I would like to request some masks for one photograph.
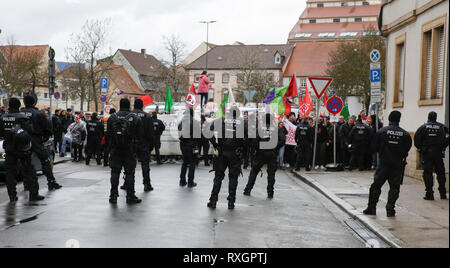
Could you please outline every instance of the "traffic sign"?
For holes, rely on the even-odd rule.
[[[54,98],[57,100],[59,100],[61,98],[61,94],[59,92],[55,92],[54,94]]]
[[[100,79],[101,89],[101,95],[106,95],[108,92],[108,85],[109,87],[108,83],[108,81],[109,83],[108,78],[102,78]]]
[[[105,95],[101,95],[100,98],[100,102],[105,103],[107,100],[107,96]]]
[[[324,78],[310,77],[308,78],[315,93],[317,98],[320,99],[323,95],[328,87],[329,87],[333,80],[332,78]]]
[[[379,50],[375,49],[373,50],[372,50],[370,54],[370,58],[373,63],[379,62],[380,58],[381,58],[381,54]]]
[[[342,111],[344,106],[341,98],[334,96],[328,100],[328,101],[326,105],[327,111],[334,115],[335,115],[341,112]]]
[[[371,94],[372,102],[379,103],[382,101],[381,84],[381,63],[377,62],[370,64],[370,74],[371,90]],[[372,60],[372,56],[371,54],[371,58]]]
[[[104,113],[106,114],[110,114],[110,112],[113,107],[114,106],[108,105],[107,104],[104,108]]]

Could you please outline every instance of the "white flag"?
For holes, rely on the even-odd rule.
[[[229,95],[228,99],[228,103],[232,105],[236,103],[232,90],[231,84],[229,82],[228,89],[228,95]]]

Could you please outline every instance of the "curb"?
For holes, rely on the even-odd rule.
[[[400,240],[382,226],[370,220],[367,216],[363,215],[357,210],[352,206],[326,188],[317,181],[313,179],[310,179],[294,171],[291,172],[302,181],[316,190],[326,197],[339,207],[345,212],[352,218],[361,222],[364,226],[370,230],[382,239],[386,243],[393,248],[402,248]]]

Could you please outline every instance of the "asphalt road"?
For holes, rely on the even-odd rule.
[[[233,212],[227,209],[227,198],[228,180],[224,181],[217,210],[213,211],[206,207],[212,185],[213,175],[203,166],[198,169],[196,175],[199,186],[195,189],[179,188],[178,183],[180,164],[169,164],[158,166],[152,165],[152,181],[156,191],[144,194],[140,167],[137,173],[137,196],[143,199],[143,204],[130,206],[125,203],[125,193],[122,193],[117,206],[113,206],[108,203],[109,189],[109,169],[68,162],[55,166],[55,175],[65,188],[55,192],[48,192],[45,186],[45,180],[41,177],[42,194],[46,196],[46,200],[38,203],[29,203],[21,185],[18,186],[20,201],[15,205],[9,205],[5,186],[0,186],[0,247],[62,247],[71,246],[90,247],[201,248],[308,248],[365,247],[365,243],[344,223],[349,218],[328,200],[287,172],[278,170],[275,200],[268,200],[266,193],[266,171],[263,178],[259,177],[251,198],[242,195],[249,172],[244,170],[244,177],[240,179],[236,208]]]

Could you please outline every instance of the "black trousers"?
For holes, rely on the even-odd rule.
[[[46,177],[48,182],[50,183],[55,181],[55,179],[51,165],[50,158],[50,154],[49,150],[45,147],[42,141],[40,141],[40,138],[33,137],[32,140],[32,152],[36,154],[41,163],[42,169],[43,172]]]
[[[241,160],[234,151],[225,151],[220,154],[217,160],[216,168],[215,173],[214,184],[210,200],[212,202],[217,202],[219,193],[221,189],[222,183],[225,177],[225,172],[228,167],[229,173],[229,192],[228,201],[235,203],[236,199],[236,193],[238,185],[238,178],[241,173]]]
[[[160,153],[161,143],[160,141],[156,141],[154,145],[154,148],[156,156],[157,163],[160,163],[161,161],[161,157]]]
[[[134,196],[135,192],[135,171],[137,163],[135,154],[132,148],[124,150],[120,150],[113,148],[111,151],[110,160],[109,162],[111,170],[111,196],[118,196],[118,191],[120,175],[123,168],[125,172],[125,186],[127,190],[127,196]]]
[[[361,144],[353,144],[353,150],[351,158],[350,163],[351,168],[358,168],[361,170],[365,170],[366,168],[366,153],[368,145],[366,144]]]
[[[424,175],[423,176],[426,188],[426,192],[430,194],[434,194],[434,183],[433,172],[437,173],[437,178],[439,185],[439,192],[442,194],[447,194],[446,185],[445,167],[441,152],[433,152],[433,150],[425,150],[422,154],[422,163],[424,171]]]
[[[105,137],[105,144],[103,146],[103,155],[104,165],[109,165],[110,149],[110,142],[108,137],[106,135]]]
[[[39,190],[38,177],[37,179],[36,172],[32,165],[31,154],[19,156],[14,152],[7,151],[6,155],[5,164],[7,174],[6,175],[6,180],[8,195],[11,197],[17,197],[16,185],[17,187],[17,177],[19,170],[20,170],[23,177],[24,185],[28,185],[27,186],[31,194],[37,194]],[[20,168],[18,167],[20,163]]]
[[[394,209],[397,201],[399,197],[402,177],[402,166],[389,166],[385,164],[380,164],[377,169],[375,174],[374,181],[370,189],[369,202],[369,208],[375,209],[379,200],[382,190],[383,185],[388,182],[390,186],[390,190],[388,196],[388,202],[386,208],[389,209]]]
[[[313,154],[312,156],[313,149],[312,144],[308,144],[306,143],[300,142],[297,147],[297,155],[296,168],[301,168],[299,167],[304,166],[306,168],[310,168],[312,164],[312,160]]]
[[[319,142],[317,143],[316,154],[316,166],[324,166],[327,164],[326,157],[326,147],[325,143],[321,142]]]
[[[72,146],[74,150],[74,160],[76,161],[80,161],[82,159],[83,151],[83,145],[79,144],[72,143]]]
[[[143,185],[147,185],[151,184],[150,173],[150,148],[149,144],[143,143],[138,146],[137,153],[137,157],[139,161],[141,164],[143,179]]]
[[[209,161],[209,156],[210,144],[209,140],[202,140],[202,147],[201,145],[200,149],[203,150],[203,155],[205,163],[208,163]]]
[[[182,143],[181,142],[180,147],[183,157],[183,163],[181,168],[180,179],[180,183],[185,184],[186,182],[186,175],[189,168],[188,179],[188,184],[193,184],[194,182],[195,175],[196,163],[193,151],[193,145],[191,144]]]
[[[267,164],[268,168],[267,167],[268,179],[268,183],[267,190],[269,194],[274,192],[275,179],[275,175],[277,170],[277,152],[274,150],[271,151],[261,151],[257,152],[254,159],[247,186],[246,187],[246,191],[251,191],[255,185],[257,177],[263,166]]]
[[[89,162],[95,153],[97,163],[101,163],[102,157],[102,153],[101,142],[99,139],[95,139],[91,140],[88,139],[86,147],[86,162]]]

